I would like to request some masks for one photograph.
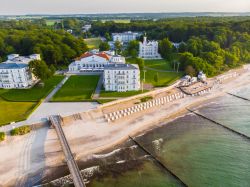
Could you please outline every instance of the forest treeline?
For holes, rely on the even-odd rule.
[[[181,70],[185,71],[189,74],[195,74],[199,71],[202,70],[210,76],[215,75],[231,68],[238,67],[245,63],[250,63],[250,17],[200,17],[196,18],[178,18],[154,20],[138,20],[127,23],[116,23],[112,21],[100,22],[102,21],[87,21],[92,24],[92,28],[87,34],[81,33],[81,27],[87,22],[83,20],[74,18],[69,18],[56,22],[51,26],[46,25],[46,20],[42,19],[40,20],[0,21],[0,57],[4,60],[9,53],[18,53],[22,55],[27,55],[33,53],[40,53],[43,59],[48,65],[52,64],[56,66],[68,64],[78,55],[87,50],[87,47],[82,37],[89,36],[111,36],[111,33],[116,32],[131,31],[146,32],[149,39],[158,40],[160,45],[159,49],[162,56],[173,63],[178,62]],[[127,54],[133,56],[138,53],[138,43],[135,42],[128,46]],[[178,49],[174,48],[171,42],[182,42]],[[73,35],[66,32],[67,28],[76,31]]]

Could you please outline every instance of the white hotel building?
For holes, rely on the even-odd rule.
[[[144,38],[143,42],[140,42],[139,45],[139,57],[145,59],[161,59],[161,57],[159,53],[158,52],[158,42],[156,41],[147,41],[147,37],[144,37]]]
[[[136,39],[141,36],[141,33],[139,33],[128,31],[129,32],[117,33],[112,33],[112,36],[113,42],[118,41],[122,43],[128,43],[133,40],[137,40]]]
[[[136,91],[140,89],[140,71],[138,65],[134,64],[109,64],[111,65],[106,65],[104,68],[104,75],[103,84],[106,92],[107,91],[114,91],[121,92],[132,91]]]
[[[125,62],[125,58],[119,55],[114,55],[114,53],[109,51],[103,52],[96,51],[92,50],[94,51],[84,53],[79,57],[75,59],[75,61],[70,64],[68,68],[70,73],[89,72],[101,72],[104,70],[104,66],[110,64],[115,64],[119,63],[124,64]]]
[[[10,54],[12,55],[8,55],[8,60],[2,63],[0,63],[0,88],[9,88],[7,89],[14,88],[26,88],[30,86],[34,83],[34,78],[31,73],[28,65],[30,61],[35,60],[40,60],[40,55],[38,54],[33,54],[29,56],[20,56],[17,54]]]

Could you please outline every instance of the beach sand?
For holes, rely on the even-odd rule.
[[[92,154],[101,152],[123,142],[128,139],[128,136],[135,136],[145,132],[150,129],[154,128],[174,119],[179,116],[187,113],[186,107],[190,108],[206,104],[216,97],[222,96],[228,92],[232,92],[239,88],[250,84],[250,71],[248,71],[235,78],[229,80],[215,88],[209,93],[202,96],[188,97],[174,101],[168,104],[153,108],[152,109],[134,114],[111,123],[107,123],[103,118],[101,109],[89,112],[89,116],[87,115],[81,120],[77,120],[70,123],[65,123],[63,129],[71,147],[72,152],[75,154],[78,161],[85,161],[92,158]],[[1,167],[0,172],[0,186],[24,186],[28,184],[33,184],[38,181],[51,174],[51,171],[55,168],[65,165],[64,158],[55,130],[48,127],[41,127],[43,128],[34,129],[30,134],[19,137],[10,137],[9,135],[5,142],[0,143],[0,163]],[[250,66],[244,66],[249,68]]]

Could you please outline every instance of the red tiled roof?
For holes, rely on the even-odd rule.
[[[81,55],[81,56],[76,58],[75,60],[80,60],[80,59],[89,57],[95,55],[106,59],[107,60],[111,59],[110,58],[107,54],[102,52],[103,53],[99,53],[95,54],[89,52],[85,52],[85,53]]]

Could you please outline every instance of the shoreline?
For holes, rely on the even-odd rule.
[[[70,123],[66,123],[63,127],[65,133],[72,150],[76,157],[77,162],[86,162],[92,158],[93,158],[93,154],[103,153],[125,142],[128,138],[128,136],[138,136],[156,128],[166,124],[188,113],[187,108],[205,105],[215,99],[226,94],[226,92],[235,90],[250,84],[249,75],[250,77],[250,72],[248,71],[237,77],[223,84],[221,84],[219,88],[215,88],[209,93],[202,96],[188,97],[174,101],[166,105],[137,113],[131,116],[117,121],[111,124],[109,124],[100,117],[100,111],[94,111],[86,112],[82,120],[71,121]],[[56,168],[65,167],[64,156],[61,150],[59,141],[57,140],[57,136],[53,129],[49,129],[49,126],[34,130],[32,134],[19,137],[14,137],[10,138],[5,142],[0,144],[0,151],[4,153],[0,160],[0,164],[4,165],[3,169],[0,172],[0,180],[5,182],[2,186],[12,186],[16,184],[16,182],[25,182],[29,176],[41,170],[41,180],[45,178]],[[24,152],[22,149],[24,145],[30,145]],[[7,155],[8,152],[12,152],[11,156]],[[234,89],[233,87],[229,85],[234,85]]]

